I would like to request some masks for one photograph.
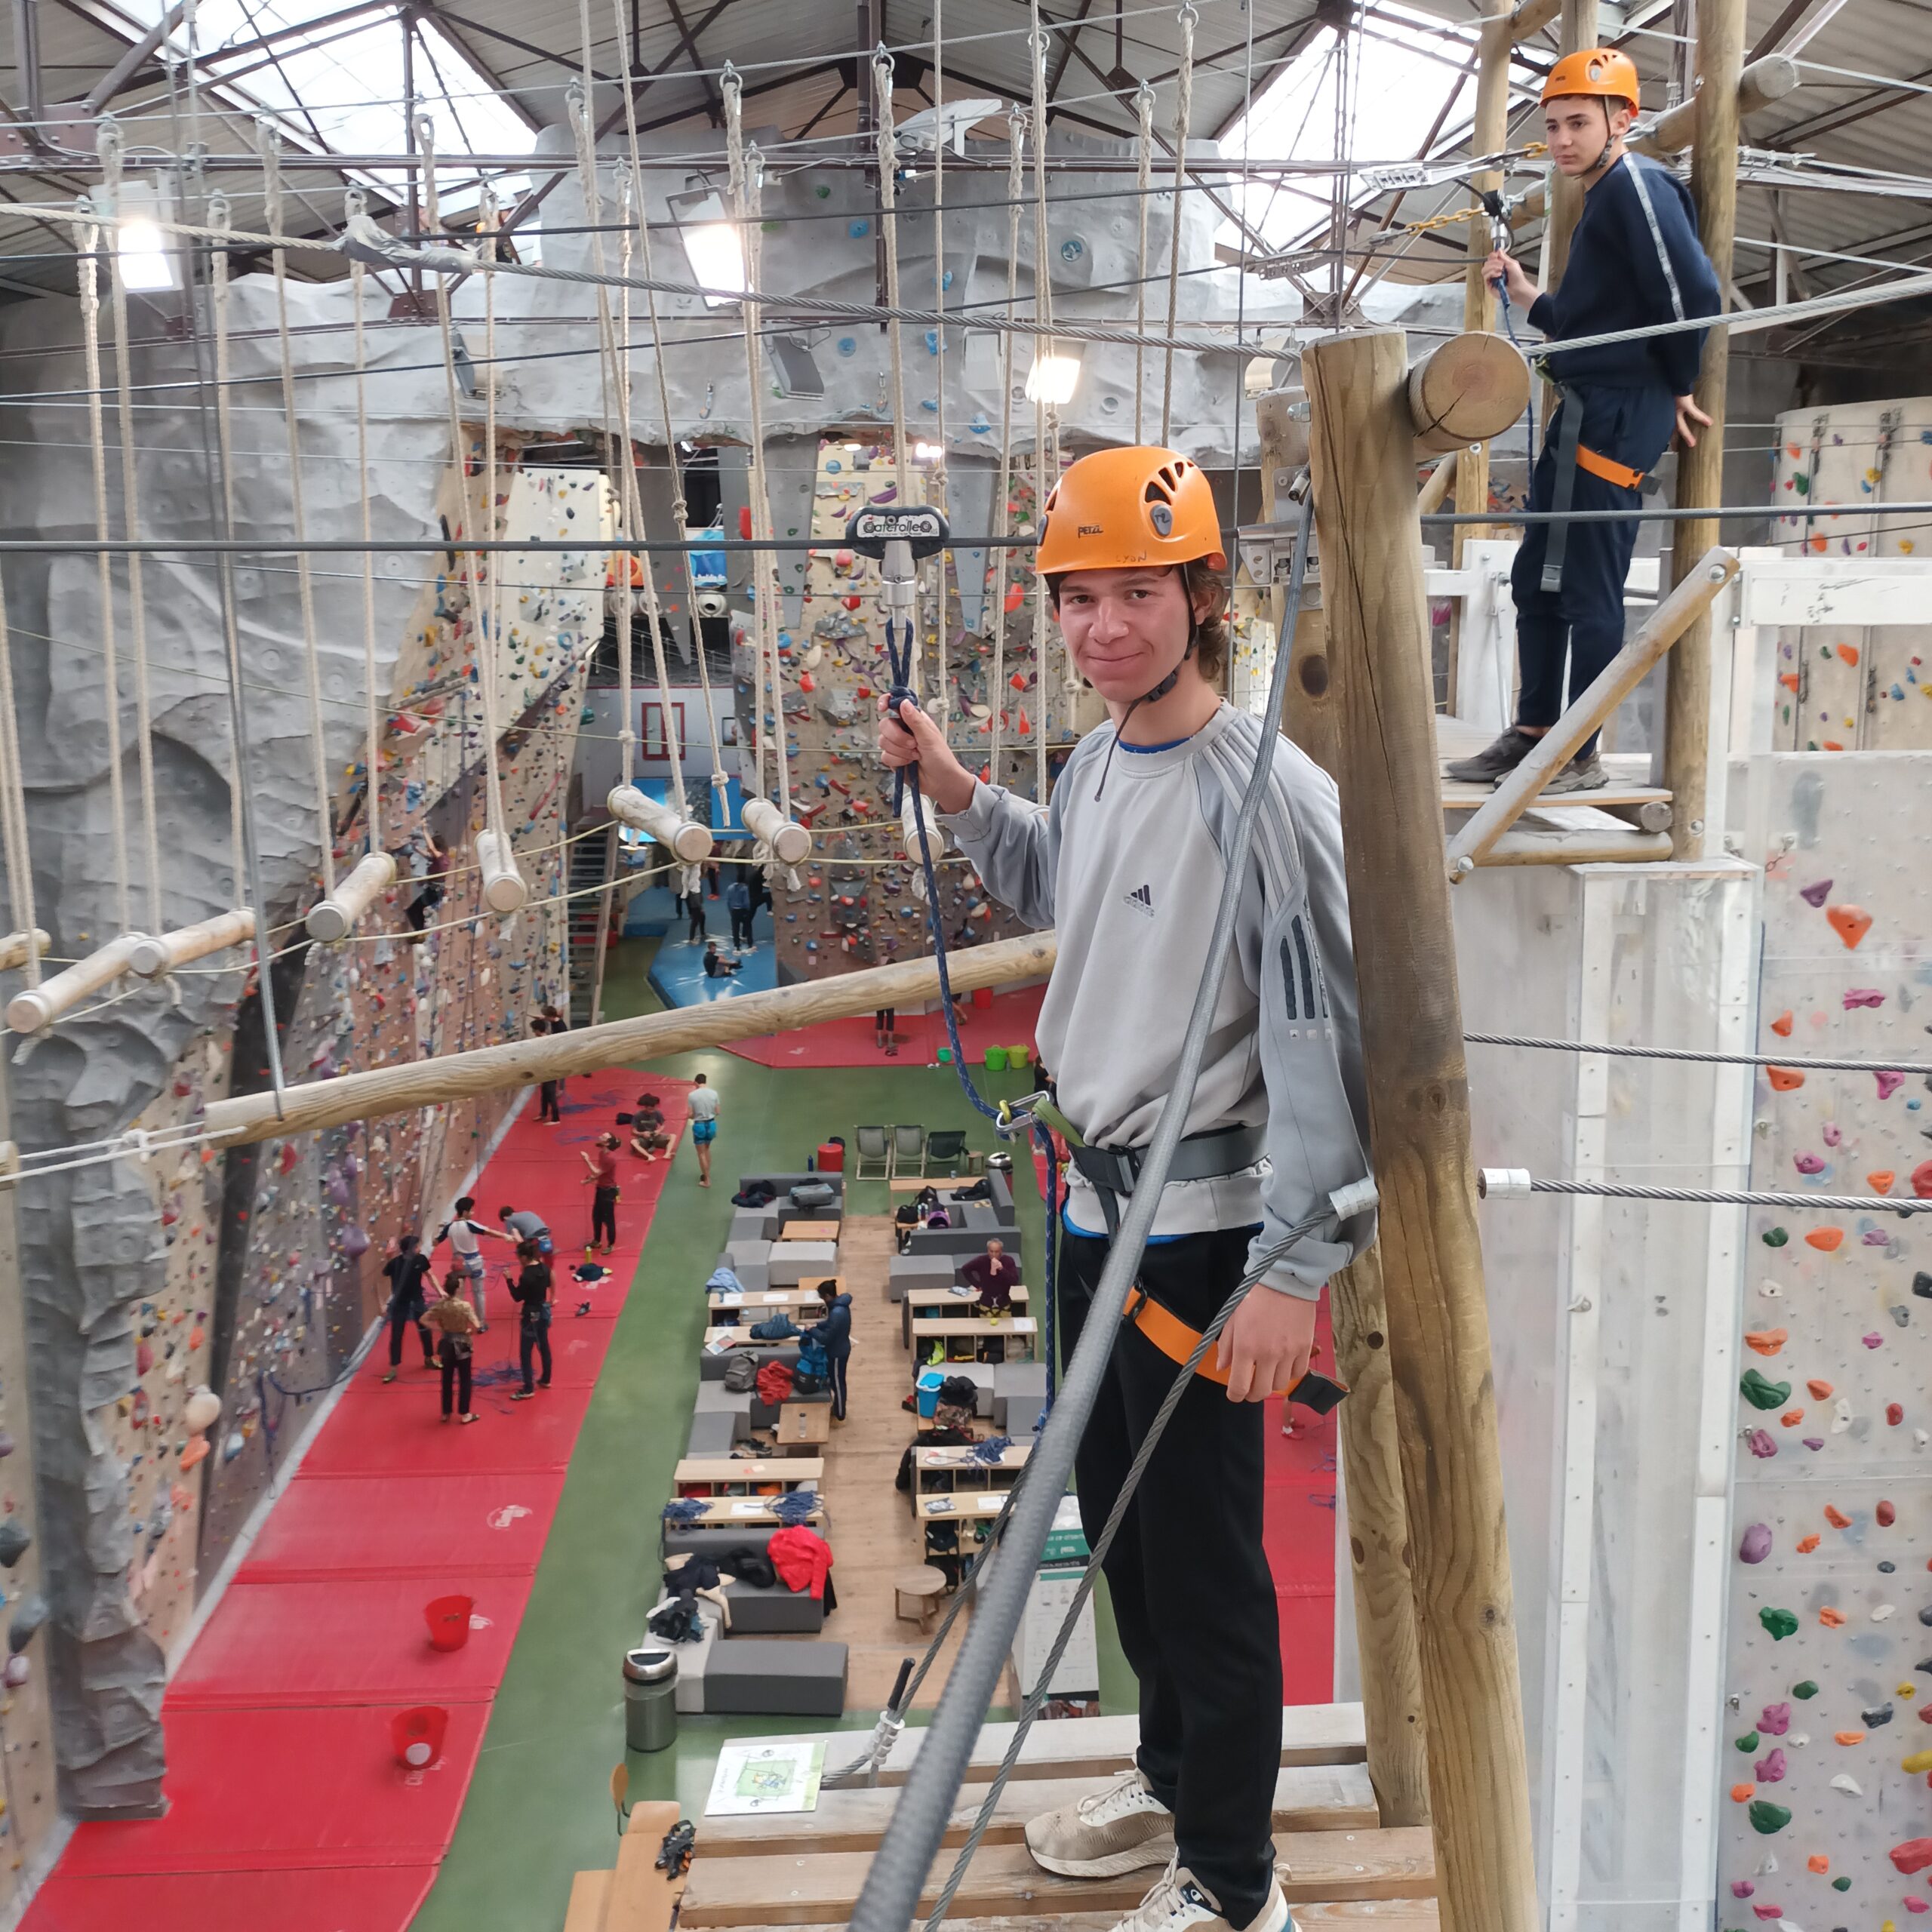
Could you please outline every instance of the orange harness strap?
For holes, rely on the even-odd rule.
[[[1622,488],[1635,490],[1641,489],[1646,473],[1616,462],[1579,444],[1575,452],[1577,467]]]
[[[1178,1364],[1186,1362],[1200,1340],[1200,1331],[1193,1330],[1137,1285],[1122,1315],[1125,1325],[1135,1327],[1163,1354]],[[1217,1364],[1217,1349],[1210,1349],[1195,1369],[1196,1376],[1226,1388],[1229,1380],[1228,1373]],[[1288,1392],[1284,1389],[1271,1392],[1277,1396]]]

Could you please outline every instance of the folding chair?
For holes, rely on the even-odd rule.
[[[938,1172],[942,1168],[948,1175],[956,1176],[960,1160],[965,1153],[967,1135],[963,1130],[934,1131],[928,1136],[926,1146],[927,1171]]]
[[[856,1153],[853,1179],[889,1179],[892,1171],[891,1153],[886,1128],[881,1125],[860,1125],[856,1129]]]
[[[922,1125],[895,1125],[891,1128],[892,1143],[891,1160],[894,1174],[914,1173],[922,1177],[926,1173],[927,1135]]]

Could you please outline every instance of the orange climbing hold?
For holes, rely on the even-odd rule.
[[[1804,1085],[1805,1076],[1801,1072],[1770,1065],[1766,1069],[1767,1079],[1774,1091],[1780,1092],[1792,1091]]]
[[[1790,1010],[1787,1010],[1770,1023],[1770,1030],[1781,1037],[1789,1037],[1792,1032],[1794,1023],[1794,1014]]]
[[[1734,1802],[1741,1804],[1747,1803],[1755,1795],[1755,1785],[1749,1783],[1739,1783],[1733,1785],[1729,1795]]]
[[[1835,1392],[1834,1385],[1826,1380],[1814,1379],[1807,1382],[1807,1391],[1814,1399],[1822,1401],[1830,1398]]]
[[[1767,1357],[1777,1355],[1788,1340],[1788,1331],[1782,1327],[1767,1331],[1746,1332],[1744,1339],[1748,1346],[1761,1355]]]
[[[1860,660],[1860,648],[1856,645],[1840,642],[1835,647],[1835,656],[1847,665],[1856,668]]]
[[[1802,1422],[1806,1412],[1803,1408],[1795,1408],[1783,1413],[1780,1417],[1780,1425],[1787,1428],[1795,1427]]]
[[[1842,1242],[1844,1231],[1840,1227],[1828,1226],[1810,1231],[1804,1237],[1806,1244],[1822,1252],[1830,1253],[1836,1251]]]
[[[1829,1607],[1820,1610],[1819,1615],[1819,1623],[1826,1628],[1835,1629],[1842,1626],[1847,1620],[1844,1613]]]
[[[1847,949],[1855,949],[1869,931],[1873,922],[1872,915],[1855,905],[1844,904],[1827,908],[1827,918]]]
[[[1813,1532],[1799,1540],[1795,1546],[1798,1553],[1807,1555],[1818,1548],[1821,1540],[1820,1536]]]
[[[1780,674],[1778,681],[1780,685],[1795,693],[1799,689],[1800,680],[1797,673]]]
[[[1826,1521],[1832,1527],[1842,1530],[1850,1527],[1850,1518],[1837,1509],[1835,1506],[1828,1503],[1824,1506],[1823,1513]]]
[[[1807,1862],[1807,1869],[1815,1874],[1823,1875],[1829,1871],[1830,1861],[1828,1856],[1815,1853],[1808,1857]]]
[[[1023,587],[1017,583],[1009,587],[1004,598],[1004,609],[1006,614],[1011,614],[1020,610],[1023,601]]]
[[[1896,1180],[1896,1171],[1892,1170],[1878,1170],[1868,1172],[1865,1177],[1867,1185],[1876,1193],[1881,1195],[1889,1194]]]

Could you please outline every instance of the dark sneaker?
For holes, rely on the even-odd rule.
[[[1217,1903],[1192,1877],[1189,1871],[1172,1863],[1135,1912],[1118,1921],[1113,1932],[1238,1932],[1223,1915]],[[1278,1884],[1267,1905],[1241,1932],[1295,1932],[1295,1922]]]
[[[1514,770],[1540,744],[1540,737],[1527,733],[1512,725],[1481,751],[1468,758],[1451,761],[1445,768],[1449,778],[1461,782],[1494,783]]]
[[[1051,1872],[1074,1878],[1115,1877],[1144,1866],[1170,1864],[1176,1853],[1173,1815],[1155,1796],[1137,1767],[1073,1802],[1030,1821],[1026,1829],[1026,1841],[1034,1861]]]
[[[1595,754],[1575,758],[1545,784],[1540,795],[1547,796],[1601,789],[1607,784],[1608,775],[1599,758]]]

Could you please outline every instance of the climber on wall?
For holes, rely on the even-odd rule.
[[[1489,257],[1484,275],[1552,343],[1719,313],[1718,277],[1700,243],[1689,190],[1665,168],[1627,152],[1624,143],[1639,106],[1638,72],[1626,54],[1601,48],[1566,56],[1552,68],[1542,94],[1551,160],[1586,191],[1560,287],[1543,294],[1518,263],[1500,248]],[[1706,331],[1696,330],[1546,356],[1543,365],[1562,398],[1548,423],[1532,476],[1530,506],[1534,511],[1638,509],[1644,485],[1675,435],[1686,448],[1710,422],[1693,396]],[[1564,666],[1567,644],[1569,700],[1580,697],[1624,643],[1624,587],[1638,531],[1635,521],[1530,525],[1512,569],[1521,674],[1516,721],[1482,752],[1446,768],[1455,780],[1497,783],[1530,754],[1564,710]],[[1600,789],[1607,781],[1595,734],[1543,788],[1546,795]]]
[[[1044,810],[974,778],[915,703],[882,723],[880,747],[888,767],[918,766],[920,781],[992,893],[1033,928],[1057,927],[1060,947],[1037,1026],[1041,1057],[1057,1069],[1056,1100],[1088,1143],[1074,1152],[1057,1274],[1062,1351],[1072,1352],[1180,1056],[1189,996],[1204,972],[1228,843],[1259,749],[1257,723],[1221,700],[1217,688],[1228,654],[1226,561],[1211,488],[1195,464],[1168,449],[1103,451],[1073,463],[1048,500],[1036,559],[1069,652],[1109,714],[1075,749]],[[1112,1783],[1029,1823],[1026,1842],[1045,1869],[1077,1877],[1168,1866],[1121,1932],[1283,1932],[1293,1924],[1275,1877],[1271,1831],[1282,1684],[1276,1598],[1262,1540],[1266,1401],[1308,1367],[1321,1284],[1372,1238],[1372,1216],[1302,1241],[1247,1297],[1182,1398],[1105,1564],[1123,1647],[1141,1685],[1139,1762]],[[1235,957],[1204,1066],[1140,1269],[1141,1318],[1118,1339],[1075,1463],[1087,1535],[1095,1538],[1186,1352],[1257,1257],[1337,1189],[1366,1174],[1366,1118],[1337,795],[1331,780],[1282,738],[1246,869]]]

